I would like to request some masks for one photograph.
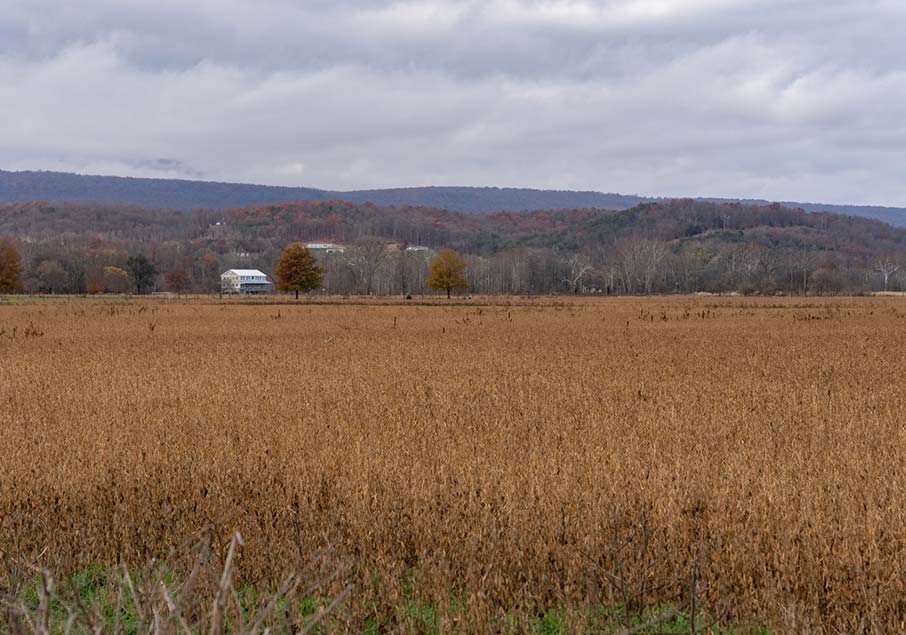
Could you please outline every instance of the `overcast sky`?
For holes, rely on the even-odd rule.
[[[193,178],[344,189],[428,185],[488,185],[597,190],[646,195],[700,195],[906,206],[906,2],[899,0],[509,0],[396,2],[375,0],[4,0],[0,18],[0,169],[48,169],[100,174]]]

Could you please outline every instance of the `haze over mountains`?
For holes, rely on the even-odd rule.
[[[440,186],[349,191],[336,191],[303,187],[287,187],[202,181],[86,175],[45,171],[0,171],[0,203],[17,203],[31,201],[120,203],[155,208],[182,209],[224,209],[296,201],[344,200],[354,203],[372,203],[384,206],[420,206],[470,213],[594,208],[617,210],[629,209],[641,203],[666,199],[589,191],[565,191],[513,188]],[[906,228],[906,208],[791,202],[782,202],[783,206],[811,211],[823,211],[875,219]],[[717,202],[731,202],[727,199],[705,198]],[[743,202],[760,204],[769,202],[747,200]]]

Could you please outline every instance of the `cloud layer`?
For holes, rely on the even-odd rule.
[[[408,2],[308,0],[199,0],[195,2],[127,0],[8,0],[0,17],[0,168],[229,180],[343,189],[439,184],[588,189],[655,195],[745,196],[791,200],[906,205],[906,6],[899,0],[481,0]]]

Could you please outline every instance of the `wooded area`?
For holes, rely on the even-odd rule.
[[[0,206],[0,236],[13,239],[22,259],[24,291],[39,293],[90,293],[138,291],[134,258],[142,255],[155,270],[143,290],[164,289],[210,294],[219,288],[219,272],[229,268],[258,268],[271,274],[283,249],[291,242],[326,241],[344,246],[342,251],[316,253],[324,272],[323,291],[338,294],[400,294],[428,292],[429,260],[441,248],[451,248],[463,254],[470,291],[477,293],[532,294],[569,293],[627,294],[712,292],[833,294],[906,289],[899,264],[906,249],[906,231],[875,220],[772,206],[710,203],[694,199],[645,204],[623,211],[582,209],[472,214],[422,207],[390,207],[335,201],[290,203],[225,210],[158,210],[132,206],[71,203],[53,205],[41,202]]]
[[[184,210],[203,208],[229,209],[257,205],[280,204],[291,201],[328,201],[335,200],[399,207],[418,206],[472,213],[584,208],[623,210],[642,204],[667,201],[670,197],[651,197],[591,191],[553,190],[507,187],[427,186],[346,191],[193,180],[89,175],[48,171],[0,171],[0,205],[32,201],[109,203]],[[906,226],[906,208],[797,202],[782,201],[784,207],[815,212],[821,211],[880,220],[898,226]],[[711,202],[768,205],[771,201],[742,199],[702,199]]]

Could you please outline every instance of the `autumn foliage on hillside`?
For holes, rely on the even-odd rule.
[[[181,211],[106,204],[39,202],[0,206],[0,235],[20,239],[27,290],[45,292],[102,290],[104,267],[124,268],[129,255],[145,254],[159,271],[187,271],[187,290],[213,291],[222,269],[251,266],[271,272],[282,250],[291,242],[327,242],[350,246],[366,239],[396,246],[401,259],[407,247],[434,250],[451,247],[469,260],[470,286],[478,292],[535,293],[599,291],[615,293],[649,291],[805,291],[812,273],[822,270],[835,280],[830,291],[854,291],[876,287],[877,260],[906,254],[906,229],[863,218],[795,210],[778,205],[719,204],[694,199],[642,204],[628,210],[572,209],[472,214],[426,207],[383,206],[336,201],[297,202],[222,210]],[[397,293],[412,290],[413,277],[425,288],[424,264],[409,256],[397,268],[385,263],[383,281],[375,287],[354,282],[362,277],[347,261],[352,258],[336,255],[323,262],[327,292],[351,293],[362,292]],[[641,247],[655,260],[645,263],[630,252],[641,241],[652,241],[658,248]],[[396,274],[406,282],[392,282]]]
[[[334,191],[301,187],[287,187],[203,181],[87,175],[47,171],[0,171],[0,204],[16,203],[34,200],[130,205],[185,210],[204,208],[225,209],[299,201],[321,201],[342,200],[357,204],[371,203],[381,206],[440,208],[470,213],[588,208],[622,210],[667,199],[591,191],[545,190],[505,187],[429,186],[350,191]],[[881,220],[899,226],[906,226],[906,209],[893,207],[782,202],[786,208],[801,208],[811,212],[824,211]],[[697,199],[703,201],[752,205],[768,205],[764,200]]]
[[[772,230],[765,237],[771,241],[836,248],[859,245],[863,250],[906,245],[906,230],[863,218],[792,210],[778,205],[770,206],[712,203],[685,199],[643,205],[627,210],[574,209],[470,214],[426,207],[390,207],[334,201],[287,203],[227,210],[196,210],[189,212],[108,204],[58,203],[37,202],[0,206],[0,234],[15,235],[37,239],[69,234],[125,241],[150,242],[172,239],[189,240],[210,235],[219,224],[232,240],[330,240],[349,243],[364,234],[432,246],[449,246],[469,252],[492,252],[524,245],[567,248],[585,247],[634,234],[660,240],[682,239],[716,230],[741,231],[761,228]]]

